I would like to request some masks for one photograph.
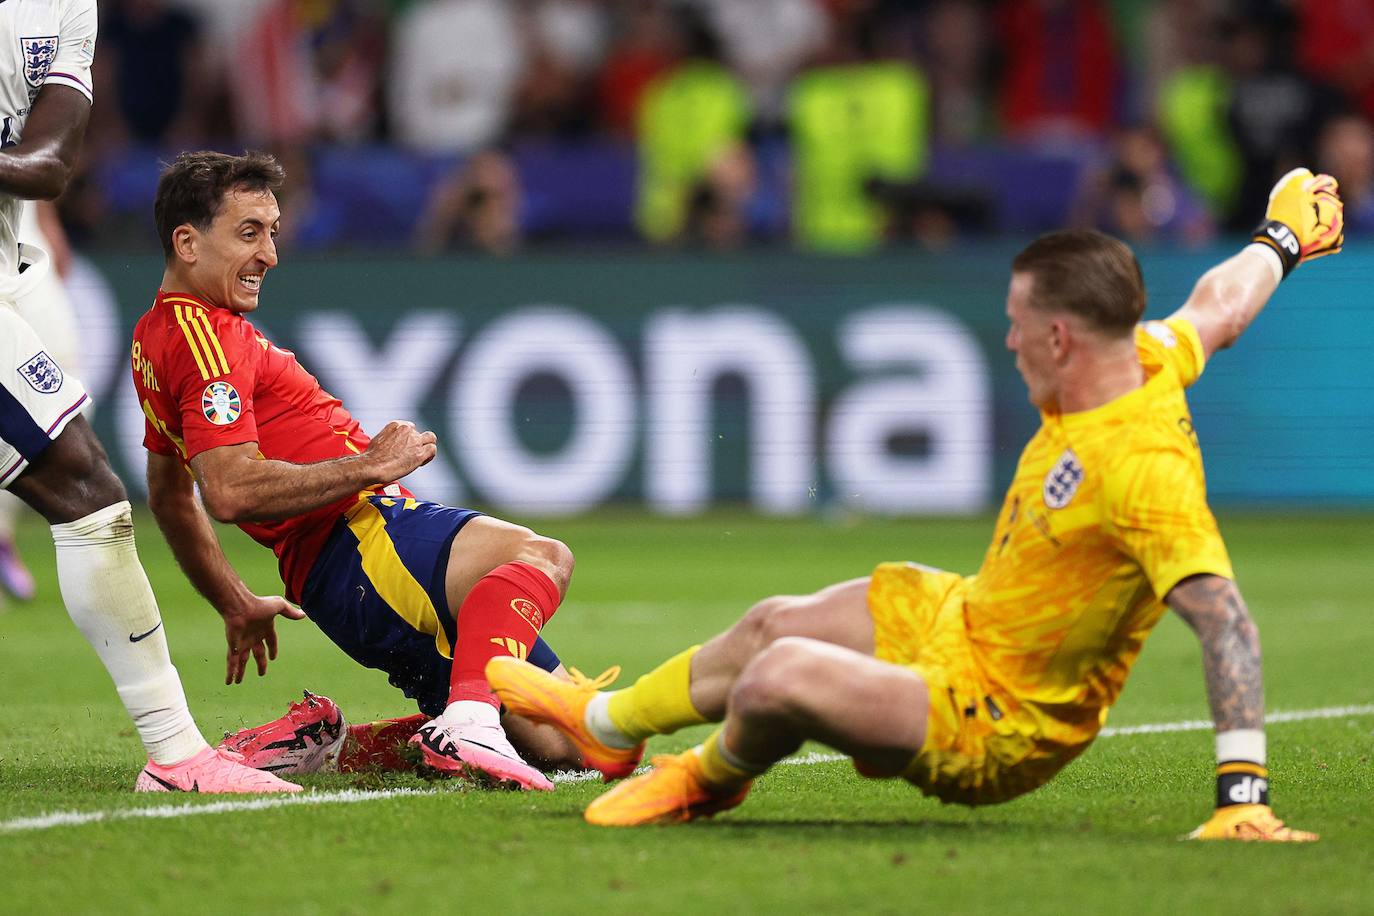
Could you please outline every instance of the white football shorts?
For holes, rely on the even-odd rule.
[[[60,365],[49,355],[37,334],[8,304],[0,304],[0,488],[7,488],[51,443],[88,402],[89,398],[79,379],[65,375]]]

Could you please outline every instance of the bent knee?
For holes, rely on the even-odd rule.
[[[575,561],[571,549],[559,540],[542,536],[526,529],[522,540],[517,550],[516,560],[534,566],[544,572],[554,582],[562,596],[566,595],[571,579]]]
[[[825,657],[814,640],[792,636],[783,636],[775,640],[760,652],[742,673],[731,693],[730,707],[743,713],[773,715],[794,713],[806,707],[807,699],[824,679]]]
[[[797,635],[792,620],[793,610],[798,599],[792,596],[774,596],[755,603],[737,625],[744,631],[756,654],[784,638]]]

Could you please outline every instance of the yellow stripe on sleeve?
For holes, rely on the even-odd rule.
[[[208,320],[207,314],[201,310],[196,313],[200,322],[204,327],[206,335],[213,347],[214,353],[218,358],[223,374],[228,375],[229,369],[225,355],[214,331]],[[212,356],[211,362],[215,361]]]
[[[363,570],[382,599],[416,631],[434,635],[436,648],[444,658],[452,658],[452,650],[435,608],[427,592],[404,565],[386,529],[386,521],[377,508],[364,498],[348,514],[349,528],[358,541]]]
[[[227,367],[222,369],[216,360],[205,333],[197,319],[204,316],[198,309],[194,311],[188,308],[186,315],[187,321],[193,329],[197,338],[200,342],[205,361],[212,373],[211,377],[227,374]]]
[[[174,314],[186,340],[189,348],[201,373],[204,380],[208,380],[213,377],[207,368],[201,354],[190,326],[184,316],[182,306],[174,305]]]

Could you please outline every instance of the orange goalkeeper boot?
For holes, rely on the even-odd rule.
[[[1313,842],[1319,839],[1319,834],[1291,828],[1275,816],[1270,806],[1263,804],[1240,804],[1217,809],[1209,820],[1184,838],[1190,840],[1217,840],[1279,842]]]
[[[526,662],[510,657],[498,656],[488,662],[485,672],[489,684],[508,711],[533,721],[554,726],[569,738],[580,753],[584,767],[601,771],[606,782],[630,775],[643,757],[644,742],[630,748],[615,748],[604,743],[591,733],[585,722],[586,707],[597,691],[613,682],[620,672],[619,666],[609,669],[596,678],[588,678],[575,668],[568,669],[572,680],[565,680]]]
[[[586,810],[584,815],[586,822],[600,826],[634,826],[650,824],[682,823],[715,814],[739,805],[749,792],[752,782],[728,787],[713,787],[703,779],[698,756],[694,749],[677,755],[662,755],[653,757],[653,770],[624,782],[597,798]]]

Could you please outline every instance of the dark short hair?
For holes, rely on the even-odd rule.
[[[1012,262],[1013,273],[1030,273],[1034,278],[1031,293],[1031,306],[1044,311],[1065,311],[1082,317],[1097,329],[1111,333],[1129,333],[1140,320],[1147,303],[1142,271],[1131,249],[1121,241],[1094,230],[1065,230],[1041,236],[1021,251]]]
[[[189,224],[201,231],[206,231],[220,211],[226,192],[240,189],[255,193],[280,190],[285,180],[285,171],[273,155],[252,150],[236,156],[210,151],[182,152],[160,174],[154,206],[155,221],[165,256],[170,261],[173,256],[172,233],[178,226]]]

